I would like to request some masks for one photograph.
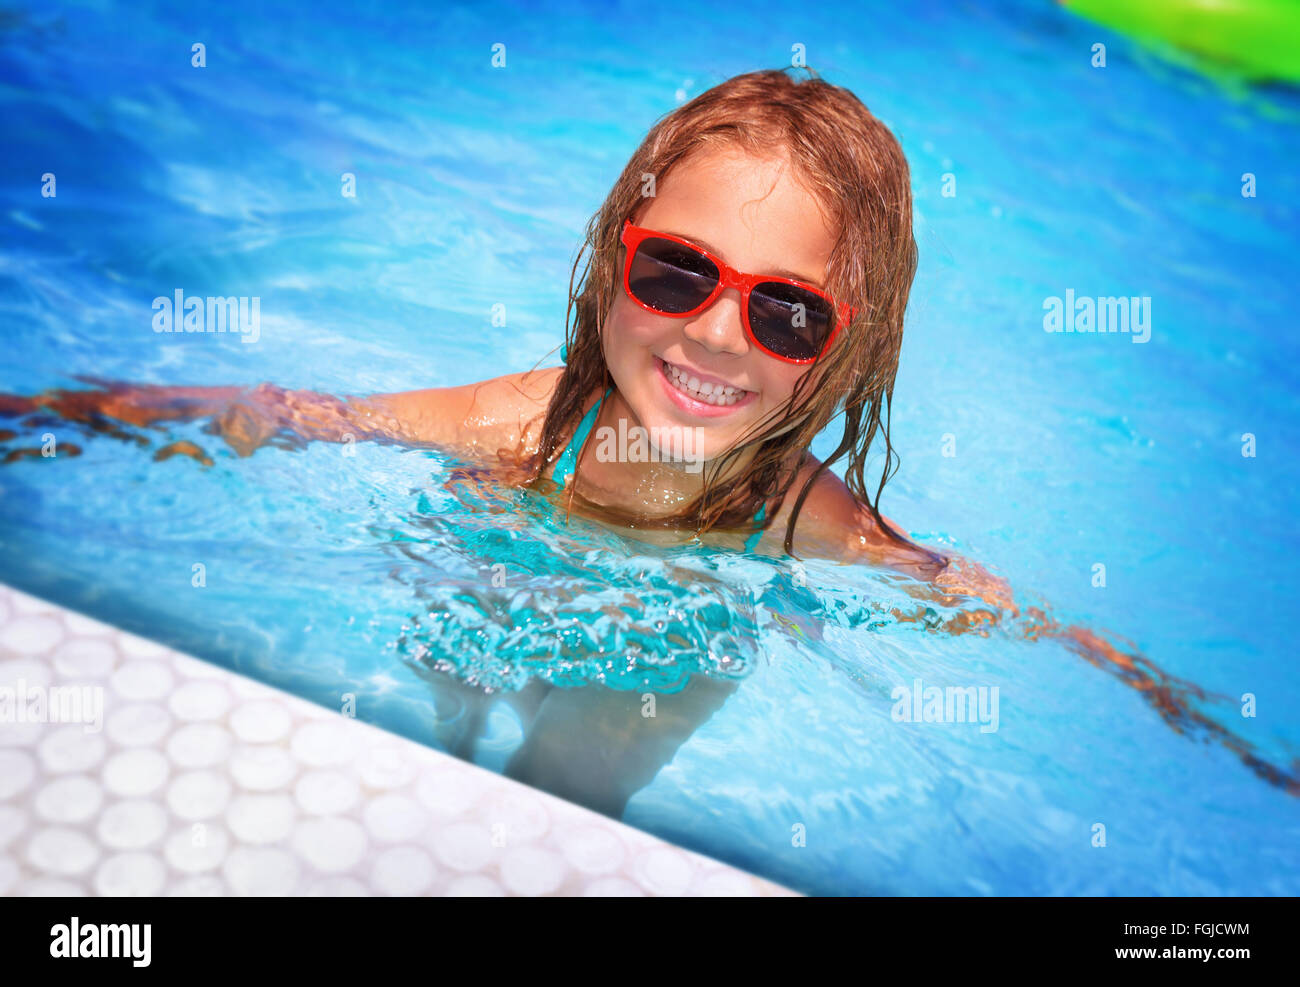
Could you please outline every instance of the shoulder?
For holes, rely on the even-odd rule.
[[[505,375],[467,386],[469,405],[465,419],[475,431],[485,451],[490,453],[502,448],[516,450],[525,455],[534,454],[539,443],[547,409],[564,368],[558,367]]]
[[[943,556],[910,541],[899,524],[882,515],[883,520],[900,538],[891,537],[866,504],[856,497],[840,477],[828,469],[816,477],[800,511],[795,531],[793,546],[795,554],[889,566],[922,578],[931,578],[944,568],[946,561]],[[777,537],[783,538],[785,524],[804,486],[822,464],[812,454],[807,454],[773,527]]]
[[[563,371],[563,367],[558,367],[508,374],[468,386],[476,409],[503,421],[522,418],[529,418],[545,412]]]
[[[432,444],[469,454],[494,453],[497,449],[536,446],[548,404],[564,368],[547,368],[509,374],[469,384],[370,396],[357,404],[367,414],[382,419],[387,432],[413,441]]]

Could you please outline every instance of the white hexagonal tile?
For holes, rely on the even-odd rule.
[[[105,715],[101,731],[95,723],[8,723],[0,733],[0,797],[12,804],[0,804],[0,894],[17,895],[445,895],[464,896],[575,894],[595,895],[783,893],[747,875],[665,844],[656,838],[248,679],[0,587],[0,684],[93,688]]]

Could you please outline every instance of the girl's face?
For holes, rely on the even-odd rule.
[[[689,318],[674,318],[651,313],[628,298],[622,282],[627,247],[619,246],[618,287],[605,329],[606,360],[617,387],[640,426],[652,435],[680,436],[687,459],[711,460],[742,441],[752,441],[761,422],[771,422],[808,366],[787,363],[769,356],[751,342],[743,326],[741,293],[726,288],[707,309]],[[796,182],[784,157],[756,158],[736,148],[700,151],[679,163],[632,218],[633,224],[688,239],[744,273],[777,275],[799,279],[823,289],[834,240],[816,199]],[[673,380],[681,374],[719,387],[726,384],[743,392],[735,404],[704,405],[688,396]]]

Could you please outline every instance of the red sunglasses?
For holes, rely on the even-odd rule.
[[[857,309],[836,304],[828,294],[800,280],[738,272],[708,251],[674,235],[637,227],[626,220],[620,237],[627,250],[623,284],[629,297],[649,312],[679,318],[691,317],[708,307],[725,288],[734,288],[742,294],[742,322],[751,341],[760,349],[778,360],[799,364],[810,363],[828,348],[842,326],[852,321]]]

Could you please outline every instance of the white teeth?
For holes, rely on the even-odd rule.
[[[696,400],[706,403],[721,406],[728,406],[736,403],[746,393],[741,389],[726,385],[710,383],[701,383],[697,377],[688,375],[677,367],[664,361],[669,379],[681,390],[687,393]]]

